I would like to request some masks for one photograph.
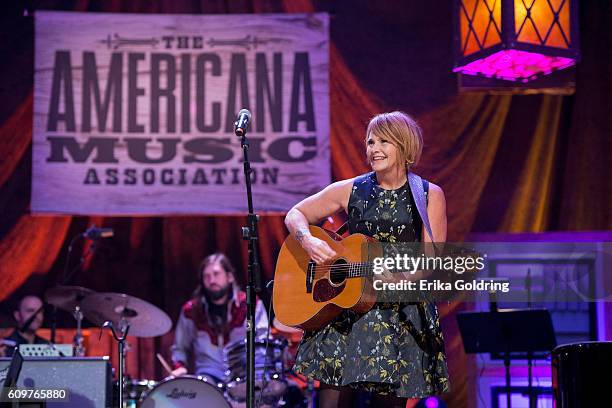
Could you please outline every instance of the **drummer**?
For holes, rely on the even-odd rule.
[[[16,322],[16,328],[9,336],[0,341],[0,356],[12,357],[15,348],[22,344],[47,344],[46,340],[36,335],[36,331],[41,327],[44,317],[42,308],[43,303],[40,297],[29,295],[22,298],[19,303],[17,309],[12,313]],[[24,327],[25,323],[36,313],[36,315],[28,326]]]
[[[222,253],[216,253],[206,257],[201,263],[198,272],[198,285],[191,298],[182,308],[175,332],[175,339],[172,349],[172,358],[174,365],[173,376],[189,374],[188,363],[191,357],[194,363],[194,374],[207,376],[219,383],[223,379],[225,370],[223,349],[226,345],[246,339],[246,318],[247,312],[246,293],[239,290],[235,275],[235,270],[228,258]],[[264,334],[268,324],[268,320],[263,303],[258,299],[256,305],[255,327],[258,334]]]

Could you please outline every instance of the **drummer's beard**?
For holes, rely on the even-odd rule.
[[[212,301],[215,301],[220,299],[230,292],[231,284],[227,284],[224,288],[213,290],[204,287],[204,291],[207,298],[208,299]]]

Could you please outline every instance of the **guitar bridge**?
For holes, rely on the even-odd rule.
[[[315,266],[316,266],[315,262],[311,260],[308,264],[307,270],[306,273],[306,293],[312,293],[315,274]]]

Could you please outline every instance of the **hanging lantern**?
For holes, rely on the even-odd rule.
[[[558,70],[574,65],[579,58],[578,39],[578,0],[455,0],[456,33],[455,38],[457,55],[454,71],[469,75],[476,75],[505,80],[526,82]]]

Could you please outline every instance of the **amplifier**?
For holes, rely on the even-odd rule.
[[[107,408],[112,405],[111,368],[108,357],[83,357],[79,358],[67,357],[60,358],[50,357],[29,357],[24,359],[17,383],[18,388],[49,389],[66,389],[68,396],[68,402],[46,402],[46,408]],[[0,358],[0,385],[4,382],[10,363],[10,358]]]
[[[20,353],[25,357],[73,357],[73,344],[20,344],[19,349]]]

